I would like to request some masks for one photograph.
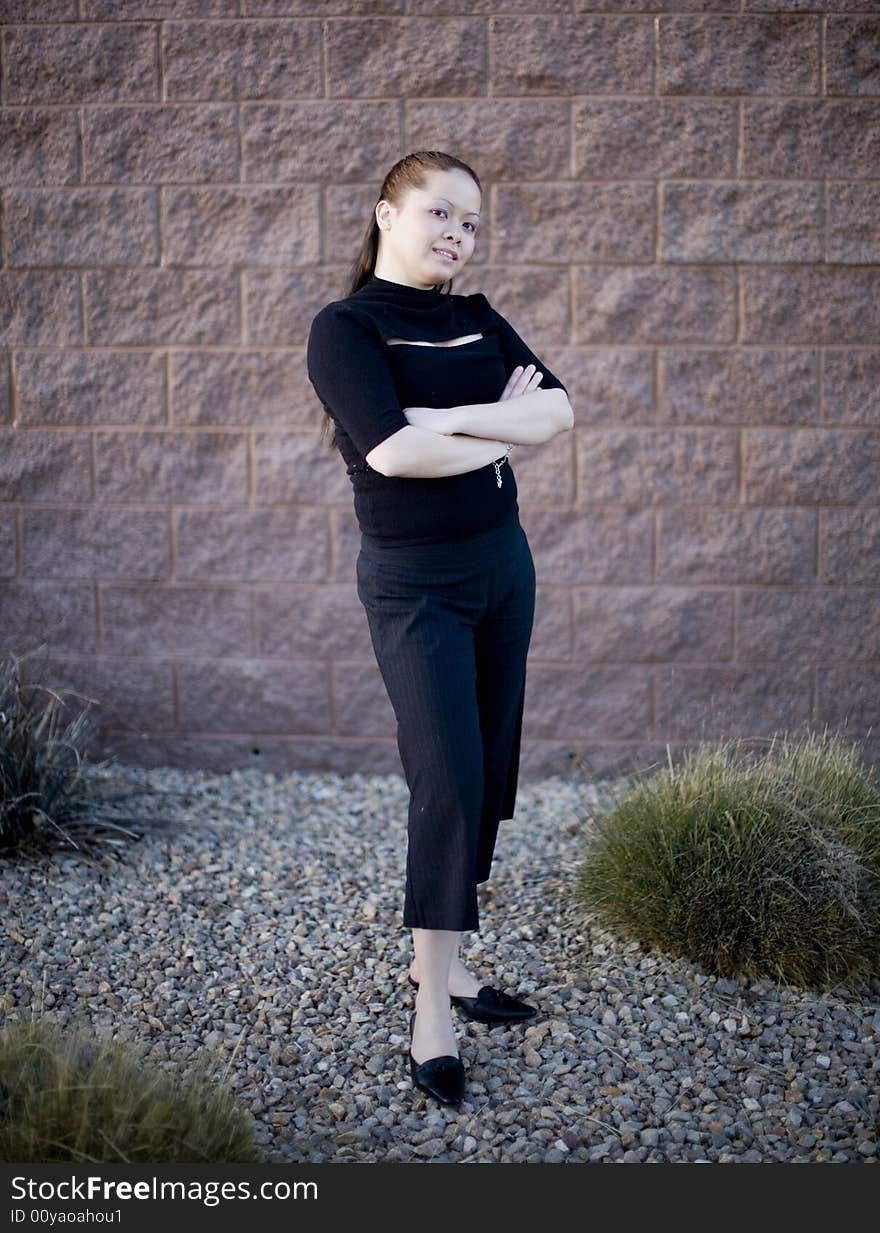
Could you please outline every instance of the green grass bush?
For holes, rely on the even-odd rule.
[[[144,1062],[136,1045],[86,1037],[81,1030],[64,1029],[46,1019],[8,1021],[0,1031],[0,1162],[55,1163],[262,1163],[250,1120],[225,1087],[210,1081],[202,1062],[177,1077]]]
[[[648,776],[636,774],[617,805],[598,820],[576,875],[575,899],[608,927],[643,944],[694,961],[714,975],[760,977],[824,990],[866,979],[880,971],[880,791],[874,778],[860,765],[858,749],[826,731],[790,739],[785,736],[754,756],[737,739],[686,754],[679,768],[667,767]]]

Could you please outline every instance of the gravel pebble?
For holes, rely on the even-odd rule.
[[[600,928],[570,897],[592,816],[614,802],[627,782],[555,778],[520,784],[516,818],[502,823],[491,882],[479,887],[481,929],[464,935],[461,954],[478,975],[539,1006],[540,1022],[493,1028],[456,1017],[460,1053],[467,1069],[467,1096],[457,1112],[413,1089],[407,1063],[411,934],[401,924],[408,791],[401,775],[235,772],[226,774],[117,765],[89,770],[97,788],[131,792],[123,814],[150,822],[138,843],[120,843],[121,860],[90,863],[74,852],[0,866],[6,936],[0,1009],[12,1020],[36,1015],[146,1042],[155,1063],[168,1068],[205,1053],[250,1114],[267,1159],[280,1162],[370,1161],[495,1162],[876,1162],[880,1103],[876,1041],[880,1020],[880,979],[857,995],[842,986],[822,995],[765,982],[726,980]]]

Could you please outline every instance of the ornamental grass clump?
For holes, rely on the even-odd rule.
[[[791,739],[785,736],[757,755],[746,753],[738,740],[686,754],[679,768],[667,767],[649,776],[638,775],[613,809],[599,819],[576,876],[575,899],[609,927],[646,945],[699,963],[708,973],[774,980],[823,990],[864,980],[880,973],[880,786],[860,764],[857,747],[826,731]]]
[[[0,1031],[0,1161],[20,1163],[262,1163],[249,1116],[237,1105],[228,1089],[211,1081],[202,1062],[177,1076],[152,1066],[139,1057],[136,1046],[88,1037],[78,1030],[64,1029],[45,1019],[8,1021]]]
[[[108,768],[113,759],[91,764],[88,750],[95,733],[90,708],[94,701],[71,690],[61,691],[27,680],[23,667],[28,657],[9,653],[0,662],[0,855],[6,856],[27,850],[61,846],[69,848],[100,847],[107,855],[111,846],[140,836],[120,825],[112,808],[119,795],[100,794],[96,782],[89,779],[89,770]],[[72,707],[69,698],[79,699],[85,706]]]

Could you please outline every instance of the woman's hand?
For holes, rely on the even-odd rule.
[[[409,424],[415,426],[429,429],[443,435],[453,435],[457,430],[453,420],[452,412],[455,408],[416,407],[404,407],[403,412]]]
[[[518,366],[514,369],[499,399],[501,401],[527,393],[539,388],[544,374],[531,364],[525,368]]]

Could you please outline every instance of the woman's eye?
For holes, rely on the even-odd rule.
[[[433,208],[431,212],[440,213],[446,214],[446,210],[441,207]],[[476,232],[476,225],[472,223],[468,223],[467,225],[471,227],[472,231]]]

